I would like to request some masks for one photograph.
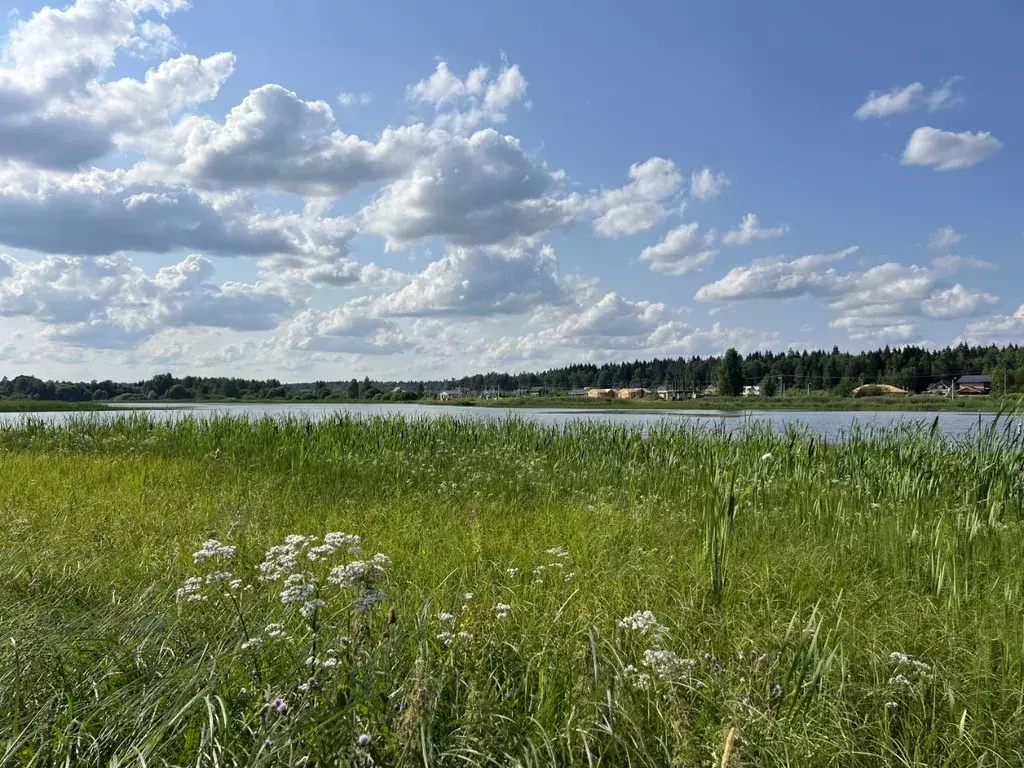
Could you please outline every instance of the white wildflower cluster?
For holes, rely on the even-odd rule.
[[[932,669],[930,665],[906,653],[895,651],[889,654],[889,661],[894,667],[894,673],[889,679],[890,693],[895,699],[886,702],[886,707],[891,713],[901,708],[901,700],[913,694],[916,686],[930,679],[932,675]]]
[[[216,539],[210,539],[203,542],[199,550],[193,553],[193,563],[199,564],[207,560],[230,560],[234,558],[236,553],[236,546],[224,545]]]
[[[930,679],[932,670],[930,665],[912,656],[895,650],[889,656],[889,661],[895,668],[895,672],[889,679],[889,684],[899,689],[911,690],[918,683]]]
[[[652,671],[655,676],[664,681],[674,681],[686,676],[698,665],[694,659],[684,658],[671,651],[656,649],[647,649],[643,655],[643,665]]]
[[[285,605],[299,603],[304,603],[312,598],[316,591],[316,582],[315,577],[301,573],[295,573],[290,575],[285,579],[280,597],[281,603]]]
[[[550,574],[554,570],[561,570],[565,568],[565,564],[564,560],[569,557],[569,551],[563,547],[559,546],[549,548],[545,550],[545,554],[555,559],[550,562],[536,566],[531,570],[534,577],[534,583],[539,584],[544,583],[546,574]],[[505,572],[511,577],[515,577],[518,572],[518,568],[510,568]],[[564,581],[569,582],[575,577],[577,573],[573,572],[564,576]]]
[[[475,598],[475,594],[467,591],[463,596],[464,603],[459,613],[442,610],[437,613],[437,618],[441,631],[436,634],[436,639],[448,648],[460,643],[469,643],[473,638],[473,633],[459,628],[461,623],[467,620],[466,615],[470,608],[469,603]],[[495,607],[495,611],[499,618],[506,618],[510,609],[508,605],[498,603]],[[498,608],[505,609],[499,612]]]
[[[930,676],[932,669],[930,665],[910,655],[900,652],[892,652],[889,656],[890,663],[902,668],[909,669],[918,676],[922,677],[926,677]]]
[[[269,547],[259,568],[261,580],[271,582],[284,581],[280,599],[284,605],[297,605],[302,616],[311,620],[326,603],[320,594],[322,571],[319,576],[311,569],[324,562],[328,565],[339,556],[357,556],[362,554],[361,536],[340,532],[329,532],[321,539],[315,536],[293,534],[286,537],[284,543]],[[382,579],[391,565],[390,559],[381,553],[368,560],[356,560],[331,567],[325,579],[329,583],[343,588],[358,590],[357,606],[361,612],[385,600],[385,594],[373,586]]]
[[[503,620],[508,618],[511,611],[511,605],[504,603],[498,603],[494,605],[494,610],[496,618]]]
[[[659,623],[653,612],[644,609],[620,620],[619,627],[644,638],[648,638],[648,644],[653,646],[644,650],[640,658],[640,663],[645,670],[638,670],[636,666],[631,664],[624,667],[621,675],[629,685],[639,690],[647,690],[657,681],[672,683],[687,681],[695,688],[699,690],[705,687],[703,680],[693,679],[693,674],[699,665],[696,659],[683,657],[672,651],[659,647],[666,638],[667,629]],[[709,654],[705,654],[706,660],[711,658]]]
[[[207,595],[203,592],[204,582],[203,577],[191,577],[186,580],[183,586],[176,591],[177,599],[186,602],[199,602],[207,600]]]
[[[356,555],[361,554],[362,550],[358,545],[363,542],[360,536],[340,532],[332,532],[325,535],[321,544],[307,549],[306,556],[312,562],[332,555],[343,549],[347,550],[349,554]]]
[[[315,537],[292,534],[287,536],[284,544],[270,547],[265,554],[264,561],[259,565],[260,578],[265,581],[278,581],[292,573],[297,569],[300,557],[312,542],[316,541]]]
[[[323,656],[315,659],[312,655],[306,658],[304,665],[308,667],[314,667],[322,669],[332,669],[338,667],[340,663],[338,656],[339,650],[332,648],[328,648],[325,652]]]
[[[470,642],[473,638],[472,632],[464,631],[460,631],[456,633],[449,631],[445,631],[437,634],[437,640],[446,646],[450,647],[458,642]]]
[[[289,642],[293,639],[286,634],[282,624],[276,623],[271,623],[266,626],[261,635],[252,637],[242,643],[241,648],[243,651],[248,650],[254,650],[260,648],[269,643],[284,642]]]
[[[630,664],[623,668],[623,672],[622,676],[628,684],[637,690],[650,690],[652,683],[652,679],[650,675],[637,669],[634,665]]]
[[[637,633],[641,635],[659,635],[666,631],[665,627],[658,623],[656,616],[649,610],[644,610],[625,617],[621,619],[618,626],[629,631]]]
[[[329,577],[330,582],[342,588],[351,589],[369,589],[378,581],[384,578],[392,563],[391,559],[382,553],[378,553],[368,560],[356,560],[344,565],[334,567],[331,571]]]
[[[210,591],[206,588],[214,588],[224,583],[230,591],[236,591],[242,587],[241,581],[234,578],[231,572],[224,570],[215,570],[203,576],[196,576],[188,578],[182,587],[176,590],[176,596],[179,601],[186,602],[206,602],[210,596]],[[199,550],[193,553],[193,562],[198,565],[213,563],[219,564],[233,560],[236,554],[236,547],[222,544],[219,540],[210,539],[203,542]]]

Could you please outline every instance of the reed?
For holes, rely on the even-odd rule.
[[[780,434],[752,422],[739,434],[667,424],[643,430],[576,422],[555,429],[514,419],[498,422],[339,417],[315,423],[294,419],[186,418],[171,424],[128,413],[116,419],[75,418],[59,427],[27,419],[0,432],[0,765],[676,765],[1011,766],[1024,761],[1024,628],[1019,609],[1024,593],[1024,439],[1011,419],[958,441],[926,427],[857,428],[829,443],[796,428]]]

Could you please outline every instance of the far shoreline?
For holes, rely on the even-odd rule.
[[[406,405],[447,406],[498,409],[551,409],[581,411],[688,411],[751,412],[776,411],[807,412],[848,412],[895,411],[921,413],[1024,413],[1024,395],[989,395],[963,396],[953,399],[924,395],[846,397],[808,396],[748,397],[709,397],[671,401],[645,398],[641,400],[573,398],[544,396],[505,398],[462,398],[443,400],[431,397],[416,399],[353,399],[332,397],[320,399],[292,398],[212,398],[99,401],[71,402],[51,400],[0,400],[0,413],[131,411],[143,411],[202,405],[383,405],[397,407]]]

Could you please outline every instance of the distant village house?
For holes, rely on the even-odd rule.
[[[965,375],[958,378],[956,383],[958,395],[985,395],[991,393],[992,380],[991,376],[985,375]]]
[[[617,392],[615,389],[607,388],[592,388],[588,390],[587,396],[591,399],[613,399],[617,397]]]
[[[625,388],[618,390],[618,399],[641,399],[648,394],[648,390],[641,387],[631,387],[629,388]]]

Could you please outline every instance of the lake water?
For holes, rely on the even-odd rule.
[[[499,408],[437,405],[374,403],[361,404],[323,403],[197,403],[184,405],[132,404],[155,419],[171,421],[187,416],[234,415],[255,418],[284,416],[317,420],[343,413],[363,416],[397,414],[410,418],[432,418],[447,416],[469,419],[498,420],[513,416],[547,425],[560,425],[574,421],[587,421],[643,427],[658,424],[682,424],[711,428],[739,429],[749,421],[768,423],[777,431],[795,423],[828,438],[836,437],[856,424],[882,426],[906,423],[931,425],[937,415],[940,429],[950,437],[966,437],[992,421],[994,414],[944,412],[850,411],[733,411],[669,409],[615,410],[548,408]],[[123,410],[89,412],[0,413],[0,425],[17,423],[27,416],[50,423],[62,423],[70,419],[110,419],[129,413]],[[1024,420],[1016,418],[1011,428],[1024,428]]]

